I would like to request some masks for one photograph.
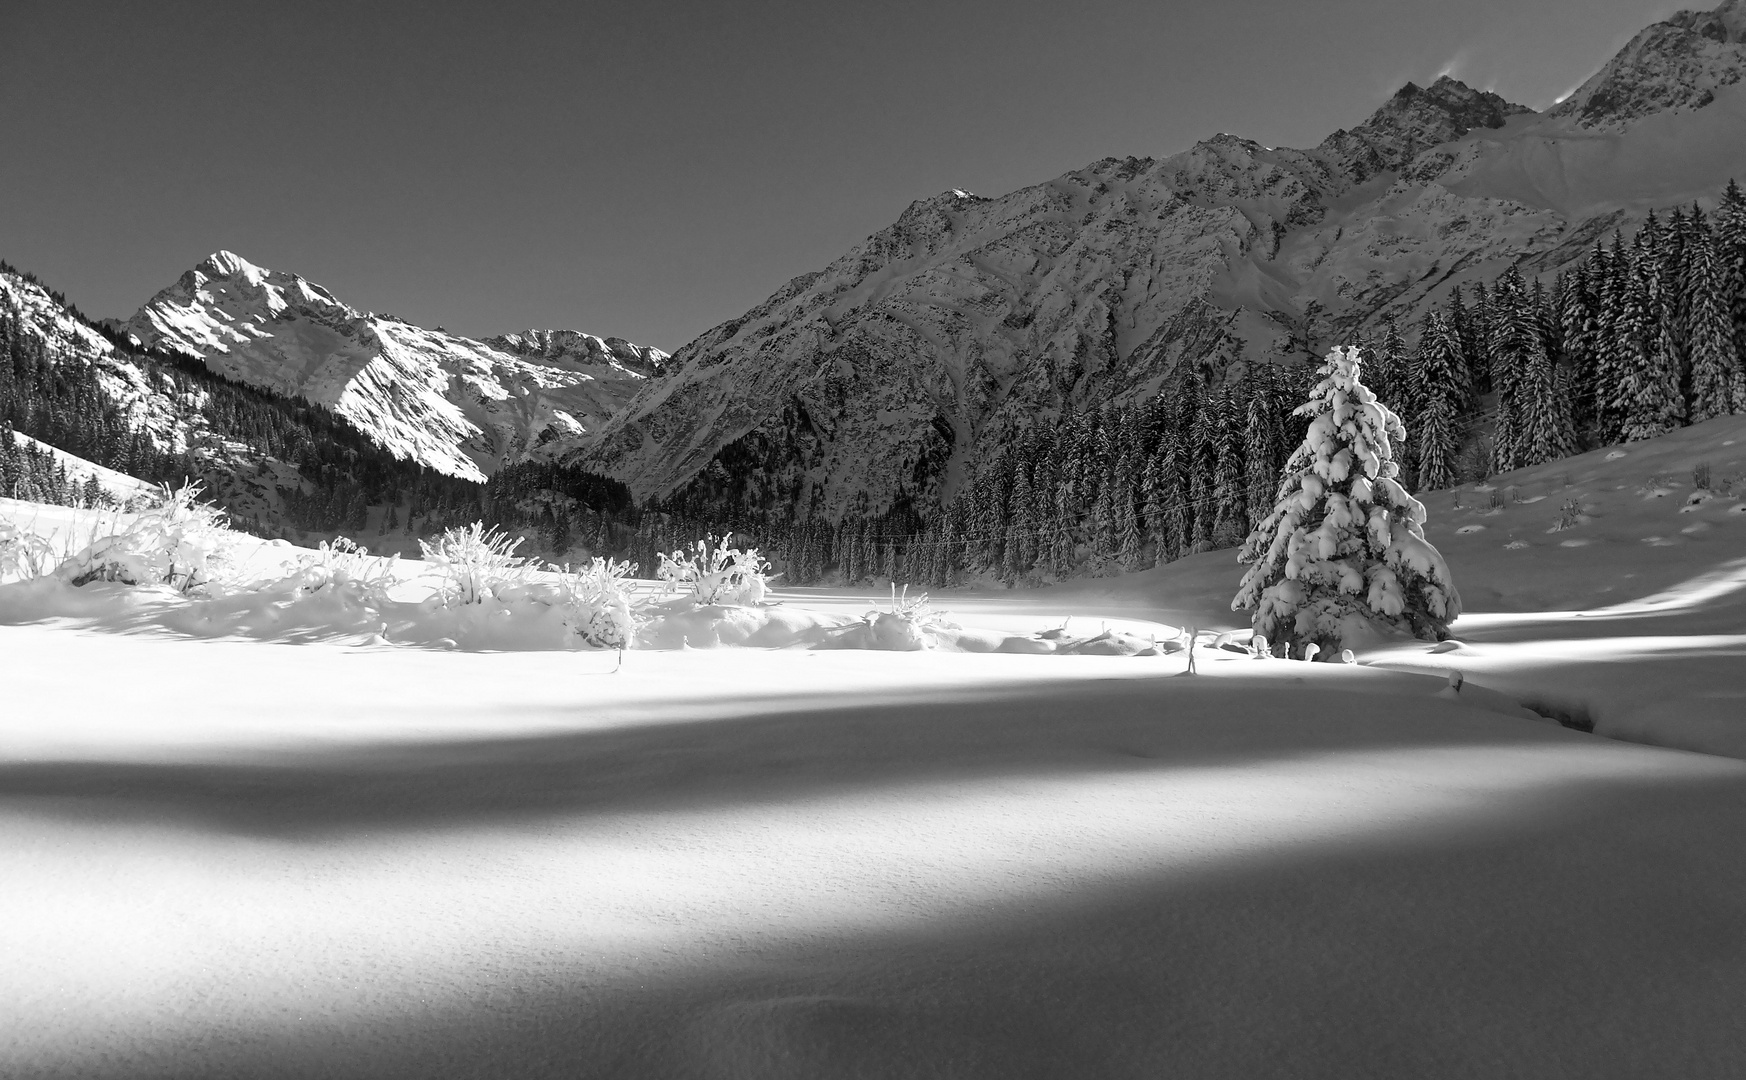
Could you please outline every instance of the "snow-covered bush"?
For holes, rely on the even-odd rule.
[[[54,567],[53,548],[45,539],[6,520],[0,518],[0,582],[34,579],[48,574]]]
[[[509,536],[496,527],[486,530],[481,521],[464,528],[448,528],[434,544],[419,540],[422,555],[439,579],[434,599],[442,608],[483,603],[487,598],[525,588],[537,567],[527,559],[513,554],[523,540]]]
[[[1342,639],[1379,625],[1404,631],[1424,640],[1442,640],[1460,611],[1460,600],[1442,556],[1423,536],[1424,506],[1401,487],[1392,452],[1406,439],[1403,424],[1360,381],[1358,349],[1334,348],[1319,372],[1322,377],[1307,403],[1295,412],[1312,420],[1305,440],[1288,462],[1275,507],[1246,540],[1239,561],[1251,565],[1232,604],[1234,610],[1252,610],[1252,630],[1295,651],[1312,642],[1323,655],[1340,653]]]
[[[756,548],[740,549],[729,546],[732,533],[725,533],[719,539],[713,535],[695,542],[690,551],[683,550],[659,554],[660,565],[657,573],[667,592],[689,591],[698,604],[750,606],[762,602],[767,592],[770,566]]]
[[[631,646],[638,628],[637,601],[630,576],[635,564],[596,557],[587,565],[573,570],[565,565],[556,581],[556,601],[563,613],[564,623],[570,632],[589,647],[622,650]]]
[[[367,549],[344,537],[336,537],[332,542],[322,542],[314,554],[304,557],[297,568],[280,583],[281,587],[288,586],[306,597],[328,592],[342,596],[350,603],[379,610],[388,600],[388,591],[398,582],[397,567],[399,555],[370,556]]]
[[[907,584],[900,594],[893,583],[889,611],[871,610],[864,617],[874,648],[896,651],[916,651],[934,646],[933,629],[958,627],[946,620],[944,613],[937,613],[932,609],[927,594],[919,594],[914,598],[909,597]]]
[[[1575,498],[1565,499],[1560,508],[1560,516],[1549,532],[1565,531],[1574,528],[1580,523],[1582,514],[1580,502]]]
[[[89,545],[63,562],[55,573],[76,587],[95,581],[109,581],[135,585],[166,585],[184,594],[209,592],[230,568],[233,535],[224,526],[224,513],[212,505],[198,502],[199,486],[185,483],[179,490],[163,487],[153,505],[139,511],[125,527],[93,538]]]

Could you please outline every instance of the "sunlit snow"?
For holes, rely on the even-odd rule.
[[[1737,489],[1698,504],[1709,530],[1645,557],[1639,537],[1679,519],[1694,462],[1746,475],[1746,421],[1733,418],[1499,478],[1501,513],[1476,493],[1426,493],[1427,531],[1470,601],[1450,643],[1361,649],[1357,664],[1302,664],[1213,647],[1239,572],[1228,551],[1193,556],[1153,571],[1026,592],[949,592],[933,599],[961,625],[1006,634],[1119,631],[1162,641],[1203,629],[1194,677],[1182,655],[1085,656],[686,647],[530,651],[377,643],[365,632],[236,632],[238,611],[88,585],[86,608],[33,609],[16,586],[0,588],[6,707],[0,714],[1,1071],[20,1076],[1024,1076],[1255,1076],[1294,1061],[1311,1075],[1486,1076],[1505,1060],[1521,1075],[1724,1075],[1742,1059],[1746,960],[1728,945],[1746,913],[1745,539]],[[889,598],[823,587],[777,593],[781,608],[809,626],[846,625]],[[97,513],[8,502],[0,511],[72,551],[102,522]],[[1580,499],[1586,520],[1566,532],[1546,532],[1565,498]],[[243,556],[263,571],[299,552],[258,542]],[[1585,735],[1523,708],[1523,703],[1615,736]],[[404,563],[404,603],[430,588]]]

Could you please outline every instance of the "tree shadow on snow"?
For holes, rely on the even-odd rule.
[[[789,696],[710,702],[709,710],[733,713],[492,739],[357,744],[263,753],[242,760],[186,762],[23,761],[0,764],[0,808],[81,820],[170,820],[242,834],[314,838],[349,830],[449,828],[526,819],[768,804],[839,793],[1018,776],[1046,777],[1235,765],[1365,749],[1508,744],[1583,736],[1463,707],[1431,695],[1443,680],[1431,676],[1355,669],[1318,676],[1314,694],[1298,679],[1233,676],[1061,682],[944,693],[890,694],[872,705],[819,696]],[[547,720],[584,715],[581,706]]]
[[[37,1075],[123,1076],[542,1077],[733,1078],[1229,1078],[1470,1077],[1475,1076],[1724,1078],[1746,1073],[1746,952],[1737,929],[1746,921],[1746,786],[1687,778],[1662,783],[1594,782],[1565,788],[1498,826],[1340,847],[1303,845],[1188,875],[1139,874],[1038,907],[986,907],[906,929],[864,927],[742,944],[724,956],[648,959],[633,969],[546,979],[513,973],[445,1008],[423,1006],[420,987],[403,988],[376,1013],[306,1026],[177,1038],[173,1024],[120,1065],[72,1050]]]

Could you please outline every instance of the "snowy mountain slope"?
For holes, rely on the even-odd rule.
[[[1574,117],[1585,128],[1618,131],[1638,119],[1666,111],[1698,109],[1710,104],[1719,90],[1739,82],[1746,73],[1746,0],[1726,0],[1713,11],[1682,11],[1639,32],[1609,63],[1549,111],[1549,115]]]
[[[128,410],[131,427],[146,432],[169,449],[185,448],[188,434],[179,423],[173,404],[150,386],[139,369],[117,358],[115,349],[107,339],[71,315],[46,289],[18,274],[0,271],[0,306],[17,319],[21,329],[41,342],[45,353],[51,360],[69,356],[87,360],[97,367],[99,381],[107,396]]]
[[[125,325],[143,344],[196,357],[224,376],[330,407],[392,452],[453,476],[480,480],[504,463],[574,440],[596,427],[659,370],[666,354],[617,339],[603,339],[574,332],[531,331],[480,342],[349,307],[327,290],[296,275],[261,268],[222,250],[212,255],[150,301]]]
[[[1308,150],[1275,148],[1223,134],[1167,159],[1110,159],[995,199],[951,192],[913,203],[897,220],[822,270],[796,278],[748,313],[709,331],[674,354],[669,378],[647,388],[572,458],[625,481],[639,497],[673,492],[708,467],[720,449],[748,435],[788,450],[791,469],[807,478],[803,508],[833,517],[863,503],[876,512],[904,494],[928,504],[951,495],[989,447],[1005,440],[1027,418],[1065,408],[1082,409],[1153,390],[1180,364],[1274,354],[1307,355],[1389,315],[1409,318],[1457,283],[1490,278],[1524,255],[1539,272],[1554,269],[1653,207],[1715,195],[1731,175],[1746,175],[1746,87],[1727,85],[1734,47],[1712,36],[1738,22],[1734,0],[1709,16],[1686,14],[1634,43],[1637,69],[1658,65],[1684,79],[1697,63],[1718,88],[1707,106],[1650,112],[1632,105],[1611,126],[1597,123],[1608,98],[1590,94],[1584,109],[1541,116],[1445,77],[1426,89],[1407,85],[1367,121]],[[1718,48],[1685,48],[1691,33]]]
[[[127,477],[176,486],[191,478],[241,526],[274,534],[323,538],[360,529],[371,514],[379,524],[389,515],[389,503],[401,504],[409,527],[403,542],[412,544],[411,519],[415,504],[426,527],[477,502],[479,486],[438,474],[375,447],[362,434],[321,408],[236,384],[209,373],[199,363],[139,349],[118,335],[113,341],[93,328],[81,314],[30,276],[0,265],[0,416],[20,432]]]
[[[102,491],[118,503],[125,503],[132,498],[150,495],[157,490],[153,486],[130,475],[108,468],[19,432],[13,431],[12,435],[16,446],[48,454],[67,474],[71,481],[81,484],[94,477]]]
[[[278,508],[277,486],[296,477],[295,469],[217,434],[199,413],[199,401],[179,400],[116,350],[108,340],[75,317],[42,286],[18,274],[0,271],[0,309],[14,319],[20,332],[41,343],[43,354],[53,363],[76,361],[92,364],[101,396],[121,410],[129,431],[139,433],[164,454],[196,456],[208,464],[220,483],[207,493],[234,512],[257,518],[272,518]],[[98,480],[118,493],[139,480],[125,474],[105,469]]]

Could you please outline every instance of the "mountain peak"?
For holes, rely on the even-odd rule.
[[[1510,102],[1495,93],[1477,90],[1450,76],[1444,74],[1427,88],[1408,82],[1355,131],[1388,134],[1411,131],[1422,137],[1441,135],[1440,142],[1458,138],[1474,128],[1501,128],[1510,116],[1531,113],[1531,109]]]
[[[194,268],[212,278],[263,278],[268,272],[230,251],[221,249],[211,254]]]
[[[1668,24],[1685,29],[1711,40],[1723,43],[1746,43],[1746,0],[1725,0],[1720,6],[1710,11],[1680,11],[1666,20]]]
[[[1493,92],[1476,90],[1445,74],[1427,88],[1408,81],[1368,119],[1353,129],[1336,131],[1320,147],[1341,157],[1359,181],[1379,172],[1399,169],[1425,149],[1462,137],[1476,128],[1501,128],[1511,116],[1532,113],[1531,109],[1510,102]]]
[[[1553,115],[1574,117],[1583,128],[1617,131],[1644,117],[1672,110],[1702,108],[1714,100],[1716,92],[1746,78],[1746,0],[1727,0],[1710,11],[1682,11],[1641,31],[1593,76],[1549,112]]]

